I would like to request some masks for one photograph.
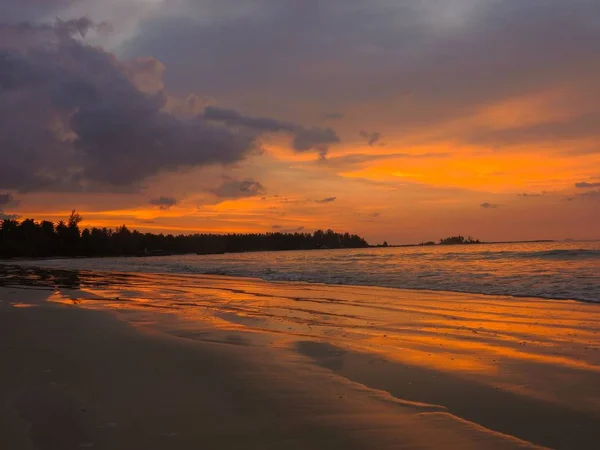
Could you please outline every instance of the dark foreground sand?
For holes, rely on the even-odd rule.
[[[549,302],[550,322],[522,317],[521,324],[532,329],[528,334],[516,325],[502,337],[500,332],[510,321],[499,319],[500,305],[514,300],[471,296],[457,309],[458,296],[415,293],[373,289],[276,284],[250,280],[149,276],[113,278],[93,275],[70,286],[46,274],[42,281],[11,278],[0,290],[0,449],[247,449],[526,448],[541,446],[560,448],[596,448],[600,436],[599,307],[568,302]],[[449,322],[462,321],[454,330],[445,328],[432,343],[422,316],[407,305],[432,311],[453,310]],[[369,313],[358,314],[367,291],[379,294],[371,303],[390,304],[385,294],[409,298],[396,309],[382,309],[385,324]],[[553,322],[556,332],[542,343],[538,328]],[[475,316],[481,325],[463,333],[464,324]],[[525,352],[517,350],[537,339],[536,347]],[[299,295],[306,289],[321,289],[303,298]],[[488,324],[493,337],[480,338]],[[320,310],[307,307],[318,298]],[[420,360],[419,351],[432,356]],[[459,316],[467,303],[469,312]]]

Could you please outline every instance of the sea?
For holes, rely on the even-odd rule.
[[[420,290],[447,291],[518,297],[532,297],[600,302],[600,241],[513,243],[446,246],[433,246],[243,253],[215,255],[188,255],[145,257],[54,259],[17,262],[22,265],[46,268],[90,271],[220,275],[257,278],[266,280],[348,285],[359,285]],[[17,264],[6,260],[4,264]]]

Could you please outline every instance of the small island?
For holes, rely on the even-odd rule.
[[[483,244],[480,240],[472,238],[471,236],[466,237],[459,235],[440,239],[439,244],[437,244],[433,241],[422,242],[418,245],[421,246],[446,245],[464,245],[479,244]]]

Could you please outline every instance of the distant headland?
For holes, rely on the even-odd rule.
[[[429,246],[440,246],[463,245],[484,244],[488,245],[493,244],[516,244],[539,243],[545,243],[558,242],[555,240],[548,240],[544,239],[536,240],[526,240],[504,241],[482,241],[478,239],[475,239],[470,236],[466,237],[459,235],[440,239],[438,242],[432,241],[426,241],[416,244],[404,244],[396,245],[388,244],[387,241],[382,244],[371,246],[380,248],[382,247],[389,248],[406,247]]]

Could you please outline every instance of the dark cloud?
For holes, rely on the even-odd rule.
[[[10,214],[0,211],[0,220],[15,220],[20,218],[20,216],[16,214]]]
[[[223,198],[240,198],[257,196],[262,194],[265,190],[264,186],[259,182],[252,179],[238,180],[226,177],[226,179],[222,184],[212,191],[217,196]]]
[[[298,151],[317,150],[324,154],[328,145],[340,141],[332,129],[308,128],[268,118],[255,119],[246,117],[234,111],[208,107],[204,115],[183,118],[165,111],[166,97],[162,91],[163,64],[155,59],[146,57],[124,62],[97,47],[87,45],[75,36],[85,36],[91,28],[99,32],[106,29],[106,24],[97,24],[86,18],[67,21],[58,21],[52,25],[40,24],[0,25],[0,161],[0,187],[24,191],[47,190],[129,190],[137,188],[145,179],[163,172],[216,163],[226,164],[239,161],[256,148],[256,140],[262,132],[286,132],[292,135],[294,148]]]
[[[410,92],[410,101],[399,101],[389,108],[399,131],[467,116],[492,103],[568,85],[572,96],[559,107],[577,110],[568,122],[541,124],[486,134],[484,130],[473,135],[471,139],[492,142],[512,142],[522,139],[563,139],[593,133],[598,106],[578,111],[581,93],[587,93],[587,100],[600,97],[596,81],[600,75],[597,47],[600,31],[596,18],[600,16],[600,3],[596,0],[537,0],[470,1],[350,0],[330,0],[324,3],[313,0],[259,0],[250,3],[245,0],[231,0],[225,9],[218,1],[166,1],[164,14],[142,24],[141,31],[125,50],[133,55],[150,54],[164,60],[169,67],[168,84],[193,89],[201,86],[217,96],[244,101],[249,95],[270,97],[283,104],[295,105],[295,101],[326,103],[333,110],[344,110],[347,105],[365,102],[372,104],[398,96],[398,92]]]
[[[319,200],[314,201],[317,203],[318,203],[322,204],[335,202],[337,199],[337,197],[330,197]]]
[[[5,194],[0,194],[0,210],[7,207],[8,206],[12,206],[14,207],[19,206],[20,202],[16,199],[15,199],[13,195],[9,193],[3,193]]]
[[[334,144],[340,142],[340,140],[333,129],[313,128],[308,129],[306,128],[300,128],[295,134],[293,141],[293,147],[298,151],[307,151],[313,149],[318,150],[323,157],[327,152],[329,144]]]
[[[577,188],[585,189],[586,188],[599,188],[600,186],[600,182],[588,183],[590,182],[578,182],[580,183],[576,183],[575,186]]]
[[[326,153],[328,146],[340,142],[340,140],[335,131],[329,128],[307,128],[294,124],[269,118],[257,118],[246,116],[236,111],[211,106],[207,106],[204,112],[204,118],[211,121],[221,122],[229,126],[247,128],[261,132],[268,132],[273,133],[282,132],[291,134],[293,137],[293,146],[295,150],[301,152],[311,150],[318,150],[322,153]]]
[[[10,193],[0,194],[0,220],[14,220],[20,218],[20,215],[5,213],[3,209],[10,205],[15,206],[19,204]]]
[[[144,180],[161,172],[215,163],[232,163],[243,158],[254,149],[256,134],[216,125],[200,117],[181,119],[163,110],[165,98],[162,93],[146,93],[133,82],[136,70],[143,70],[144,76],[161,65],[148,59],[138,65],[118,60],[114,55],[75,39],[74,34],[85,35],[88,29],[98,27],[86,18],[49,25],[0,25],[0,99],[0,187],[24,191],[33,190],[129,189],[137,187]]]
[[[158,206],[160,209],[165,210],[170,208],[174,206],[178,203],[178,200],[172,197],[168,197],[163,196],[153,199],[151,199],[148,203],[154,206]]]
[[[369,146],[372,146],[379,142],[382,136],[380,132],[370,132],[363,130],[359,132],[359,134],[362,138],[366,140]]]
[[[487,202],[486,202],[482,204],[481,203],[480,207],[486,209],[495,209],[499,207],[499,205],[498,204],[494,204]]]
[[[7,193],[3,194],[0,194],[0,208],[1,208],[7,205],[13,201],[13,197],[11,194]]]

